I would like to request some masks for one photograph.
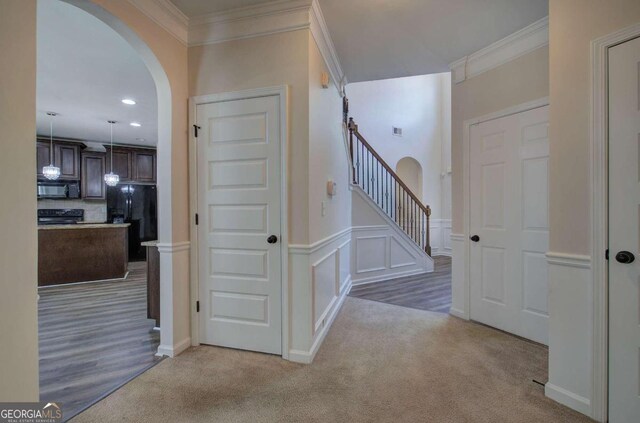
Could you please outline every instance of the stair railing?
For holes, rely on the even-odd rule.
[[[348,122],[350,151],[353,170],[353,183],[361,188],[378,206],[388,216],[423,250],[431,256],[429,225],[431,210],[429,206],[424,205],[391,168],[371,146],[359,132],[353,118],[349,118]]]

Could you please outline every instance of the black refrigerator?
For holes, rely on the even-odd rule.
[[[146,261],[146,247],[142,247],[141,242],[157,240],[157,193],[156,186],[149,185],[120,184],[114,187],[107,187],[107,218],[109,223],[129,223],[129,261]]]

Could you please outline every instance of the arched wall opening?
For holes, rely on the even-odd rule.
[[[172,92],[169,79],[162,65],[150,47],[128,26],[116,16],[97,4],[87,0],[60,0],[79,8],[99,19],[121,36],[137,52],[148,69],[156,86],[158,118],[157,139],[157,182],[158,226],[158,248],[160,252],[160,311],[162,318],[161,325],[159,355],[167,355],[172,356],[176,354],[174,346],[176,342],[174,327],[176,308],[174,307],[173,268],[172,262],[173,256],[172,175],[172,124],[173,120],[172,103]]]
[[[422,167],[418,161],[411,157],[404,157],[398,161],[396,168],[396,172],[401,179],[418,198],[424,201],[422,185],[423,175]]]

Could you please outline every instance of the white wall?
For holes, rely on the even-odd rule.
[[[329,87],[325,89],[321,87],[321,73],[329,73],[313,36],[309,33],[309,175],[309,239],[311,244],[334,234],[351,226],[351,197],[349,191],[349,168],[348,149],[343,129],[342,100],[336,81],[330,81]],[[336,196],[327,196],[327,183],[330,179],[337,184]],[[323,202],[325,211],[323,216],[322,209]]]
[[[418,161],[422,168],[422,192],[415,194],[422,199],[423,203],[431,207],[431,243],[433,254],[450,254],[451,249],[449,239],[451,223],[451,176],[449,171],[451,156],[451,80],[450,73],[436,74],[349,84],[346,89],[350,104],[350,115],[358,125],[360,133],[395,171],[398,163],[403,157],[411,157]],[[392,127],[402,127],[402,137],[392,136]]]

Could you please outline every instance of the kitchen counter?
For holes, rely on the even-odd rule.
[[[123,278],[127,275],[128,261],[128,230],[129,224],[69,224],[67,225],[51,225],[39,226],[38,237],[38,286],[42,286]]]
[[[81,229],[93,229],[116,228],[125,228],[131,225],[128,223],[119,224],[97,223],[80,223],[76,224],[49,225],[39,225],[38,228],[40,230],[58,230]]]

